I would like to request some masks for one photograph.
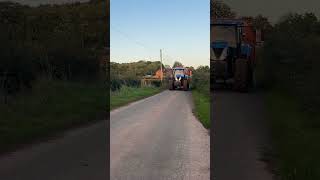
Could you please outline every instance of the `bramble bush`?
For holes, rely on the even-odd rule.
[[[319,79],[317,78],[320,64],[317,52],[320,48],[320,22],[314,14],[310,13],[304,14],[290,14],[282,18],[282,20],[276,24],[267,39],[261,53],[262,66],[264,74],[264,81],[265,87],[277,87],[288,93],[294,97],[296,97],[301,104],[304,111],[315,112],[320,105],[320,96],[319,98],[320,86]]]
[[[209,95],[210,87],[210,67],[208,66],[199,66],[198,68],[193,71],[192,80],[192,87],[198,91],[207,95]]]
[[[107,18],[105,10],[105,2],[100,0],[86,3],[80,3],[50,6],[51,5],[44,5],[37,7],[31,7],[9,2],[0,2],[0,10],[0,74],[2,79],[6,78],[4,74],[8,73],[13,74],[14,78],[7,79],[6,83],[16,86],[15,89],[31,88],[34,81],[40,78],[46,77],[53,80],[80,81],[91,81],[97,79],[101,79],[101,71],[106,70],[101,68],[100,59],[105,43],[109,40],[107,24],[105,22]],[[20,83],[9,82],[7,81],[16,81]],[[8,85],[1,85],[2,88]]]

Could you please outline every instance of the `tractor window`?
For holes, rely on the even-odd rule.
[[[183,75],[184,74],[184,70],[183,70],[178,69],[174,71],[174,74],[177,75]]]
[[[233,26],[212,26],[211,28],[211,32],[212,42],[222,41],[227,42],[230,47],[236,47],[237,45],[236,41],[237,43],[236,30],[235,32],[236,28]]]

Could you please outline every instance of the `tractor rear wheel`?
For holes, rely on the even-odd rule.
[[[174,90],[174,87],[172,79],[171,81],[170,79],[168,83],[169,89],[170,90]]]
[[[249,69],[248,64],[248,60],[246,59],[237,59],[235,63],[235,69],[234,82],[233,89],[239,91],[246,92],[248,91],[249,81],[249,72],[248,74]]]
[[[186,91],[188,90],[188,82],[185,78],[183,81],[183,90]]]
[[[249,85],[250,89],[254,90],[256,87],[256,73],[253,68],[254,67],[249,67],[249,69],[248,74],[249,78],[248,82],[249,80]]]

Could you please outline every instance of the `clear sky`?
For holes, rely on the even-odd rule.
[[[209,47],[210,33],[209,18],[210,6],[209,0],[110,0],[111,13],[110,18],[111,22],[110,33],[111,40],[110,45],[111,55],[110,60],[113,62],[130,62],[144,60],[158,61],[160,58],[160,49],[163,49],[163,63],[172,66],[174,61],[179,61],[186,66],[192,66],[196,67],[200,65],[209,65],[210,50]]]

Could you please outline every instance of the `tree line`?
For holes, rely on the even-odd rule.
[[[149,61],[141,60],[137,62],[123,63],[110,62],[110,90],[113,91],[119,90],[122,86],[139,87],[141,83],[141,79],[146,76],[152,76],[160,69],[161,61]],[[193,71],[193,87],[200,90],[204,90],[205,93],[209,93],[210,79],[210,70],[209,66],[200,66],[197,68],[192,67],[187,67]],[[175,61],[172,66],[161,64],[164,72],[164,82],[166,82],[168,73],[171,71],[166,72],[166,69],[177,67],[185,67],[180,61]],[[157,81],[153,84],[156,86],[161,86]]]
[[[78,81],[87,79],[89,80],[98,79],[106,75],[108,51],[107,46],[109,39],[109,24],[108,19],[109,9],[107,1],[96,0],[85,3],[77,3],[58,5],[41,5],[37,7],[32,7],[10,2],[0,2],[0,74],[2,89],[6,89],[17,90],[25,88],[32,88],[33,82],[40,78],[44,78],[56,80]]]
[[[158,69],[159,71],[161,64],[163,69],[164,69],[169,66],[162,65],[160,61],[149,61],[141,60],[137,62],[123,63],[110,62],[110,90],[113,91],[120,89],[122,85],[134,87],[139,87],[141,83],[141,79],[145,76],[149,75],[151,76],[155,75],[155,74]]]
[[[210,96],[210,67],[208,66],[200,66],[193,70],[192,75],[192,88],[195,89],[208,97]]]

